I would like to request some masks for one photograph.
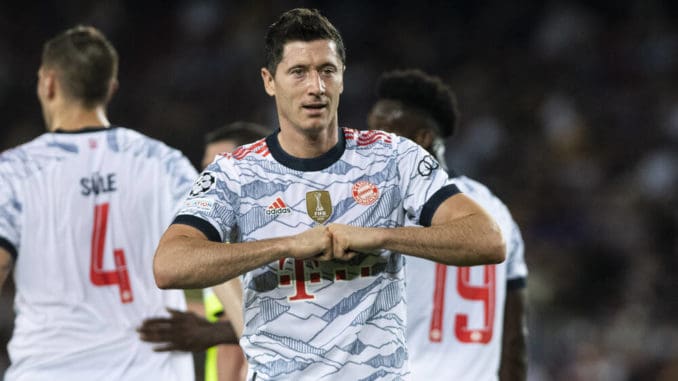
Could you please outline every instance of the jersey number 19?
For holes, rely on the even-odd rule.
[[[471,285],[470,279],[471,267],[457,267],[457,291],[463,299],[471,301],[482,302],[484,314],[483,324],[482,328],[468,328],[468,315],[456,314],[454,328],[456,338],[463,343],[474,343],[487,344],[492,339],[495,308],[495,295],[496,273],[495,265],[487,265],[483,267],[484,273],[482,285]],[[435,285],[433,299],[433,310],[430,327],[429,338],[431,342],[442,342],[445,291],[448,266],[436,263]]]

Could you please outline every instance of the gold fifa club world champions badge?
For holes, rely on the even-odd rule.
[[[322,224],[332,215],[332,204],[329,192],[327,191],[312,191],[306,193],[306,203],[308,215],[315,221]]]

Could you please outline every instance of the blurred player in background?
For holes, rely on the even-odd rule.
[[[522,237],[506,206],[483,185],[467,177],[450,172],[455,184],[466,194],[485,208],[499,224],[507,246],[507,260],[502,264],[471,267],[450,267],[420,258],[408,257],[406,268],[408,311],[407,337],[413,380],[497,380],[526,380],[526,333],[524,312],[527,269],[524,258]],[[457,118],[457,109],[454,94],[439,78],[430,76],[418,70],[385,72],[379,79],[377,87],[378,99],[368,116],[369,128],[397,133],[416,142],[426,149],[444,166],[444,148],[443,139],[454,134]],[[437,164],[430,162],[418,166],[420,171],[430,171]]]
[[[140,341],[135,330],[144,318],[165,313],[165,308],[186,309],[183,292],[158,290],[152,275],[153,252],[162,232],[171,221],[183,198],[189,191],[196,172],[188,160],[178,151],[127,128],[111,126],[106,116],[106,106],[117,87],[118,56],[110,42],[96,28],[79,26],[65,31],[45,43],[38,75],[37,93],[48,132],[30,142],[0,154],[0,280],[4,281],[13,263],[14,267],[16,321],[12,338],[8,346],[11,363],[4,380],[116,380],[193,380],[193,366],[190,354],[153,352],[151,345]]]
[[[199,352],[207,350],[205,362],[205,381],[232,381],[243,380],[246,375],[246,362],[241,349],[237,344],[237,337],[231,322],[234,317],[239,321],[242,317],[224,313],[224,307],[212,288],[205,288],[203,295],[206,319],[191,312],[171,311],[171,318],[155,318],[146,320],[139,330],[143,340],[156,343],[164,343],[155,349],[159,351],[177,350]],[[264,127],[255,123],[243,122],[235,122],[210,132],[205,137],[205,151],[202,160],[202,168],[206,167],[221,153],[231,152],[237,147],[262,138],[271,133]],[[238,277],[228,282],[233,282],[240,288],[240,283]],[[240,306],[238,314],[243,314]]]
[[[248,358],[248,380],[319,380],[398,379],[409,375],[405,337],[405,292],[403,252],[459,266],[503,262],[505,246],[496,224],[479,205],[458,191],[440,167],[422,174],[416,167],[431,160],[427,152],[412,142],[392,134],[339,128],[337,114],[345,67],[345,51],[341,37],[332,24],[315,10],[295,9],[284,13],[269,29],[266,36],[266,66],[260,70],[266,92],[275,99],[280,129],[271,135],[217,159],[201,175],[173,224],[167,229],[156,252],[154,266],[156,281],[161,288],[186,288],[207,287],[244,274],[245,330],[240,342]],[[238,229],[238,242],[224,245],[234,229]],[[427,227],[403,227],[407,222]]]

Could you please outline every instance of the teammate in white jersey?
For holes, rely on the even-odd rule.
[[[339,128],[337,110],[343,86],[345,57],[342,39],[330,22],[316,11],[297,9],[286,12],[269,28],[266,38],[267,66],[261,70],[266,93],[275,97],[280,127],[274,134],[218,159],[201,174],[174,223],[166,231],[157,250],[154,265],[156,281],[161,288],[211,286],[243,273],[245,329],[240,341],[249,362],[249,380],[393,380],[410,378],[405,337],[404,252],[449,264],[468,265],[503,262],[505,246],[496,224],[478,204],[459,192],[427,152],[409,140],[387,133]],[[236,228],[239,243],[222,244]],[[417,170],[424,163],[434,163],[428,173]],[[403,227],[407,224],[419,224],[427,227]]]
[[[412,375],[414,380],[498,380],[526,380],[525,326],[524,321],[524,290],[527,273],[523,252],[523,242],[518,228],[506,206],[483,185],[467,177],[454,175],[453,180],[460,190],[484,207],[494,218],[500,227],[507,245],[507,260],[502,264],[470,267],[449,267],[420,258],[408,257],[406,269],[408,313],[407,341],[410,354]],[[413,139],[444,163],[444,146],[441,139],[453,135],[457,118],[456,101],[453,93],[439,78],[430,76],[418,70],[385,72],[379,79],[377,89],[378,99],[368,118],[369,128],[389,131]]]
[[[171,317],[146,319],[139,330],[142,340],[162,344],[154,349],[158,351],[177,350],[196,352],[206,351],[205,360],[205,381],[238,381],[245,377],[246,365],[242,350],[237,344],[236,334],[242,333],[242,299],[241,286],[237,277],[217,287],[215,293],[212,288],[204,289],[203,297],[207,320],[189,311],[185,312],[171,311]],[[207,167],[219,154],[232,152],[235,148],[262,138],[271,133],[264,127],[254,123],[238,121],[219,128],[205,135],[205,150],[202,161],[202,168]],[[229,309],[225,309],[218,292],[229,292],[238,294],[227,299]],[[233,327],[231,323],[236,323],[237,327]]]
[[[165,313],[165,308],[186,309],[182,291],[164,291],[157,288],[152,275],[153,253],[163,231],[168,226],[197,173],[186,158],[178,151],[129,129],[110,126],[104,110],[117,85],[117,54],[108,40],[96,28],[79,26],[59,34],[44,45],[37,90],[48,132],[25,144],[2,153],[0,159],[0,280],[4,281],[12,264],[14,268],[16,321],[12,338],[8,346],[11,363],[4,380],[78,380],[95,381],[144,380],[193,380],[193,366],[190,354],[154,353],[151,345],[140,341],[135,330],[145,317]]]

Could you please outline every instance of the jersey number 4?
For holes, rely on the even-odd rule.
[[[486,344],[492,339],[495,308],[495,295],[496,273],[495,265],[485,265],[484,270],[484,282],[480,285],[471,285],[470,281],[471,267],[457,267],[457,291],[463,299],[473,301],[482,302],[484,309],[483,327],[469,329],[468,324],[468,315],[460,314],[455,316],[454,330],[456,338],[463,343],[477,343]],[[431,342],[442,342],[444,306],[446,279],[448,267],[441,264],[436,264],[435,284],[433,300],[433,310],[430,327],[429,338]]]
[[[133,300],[133,296],[126,264],[125,255],[123,249],[114,249],[113,253],[114,257],[115,269],[110,271],[104,271],[103,266],[104,249],[105,243],[108,217],[109,203],[103,203],[95,206],[93,230],[91,244],[91,255],[90,278],[91,282],[96,286],[103,286],[118,285],[120,294],[121,303],[131,303]]]

